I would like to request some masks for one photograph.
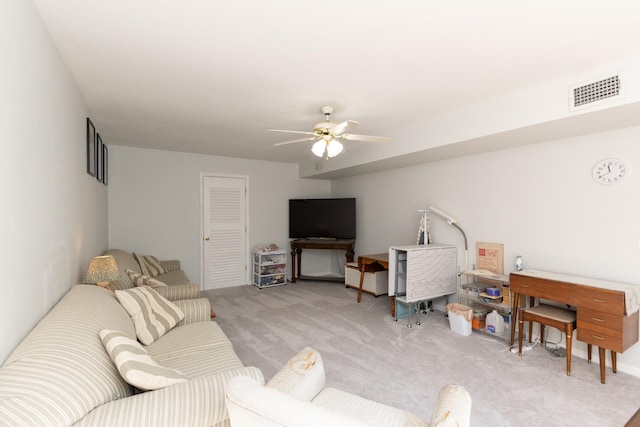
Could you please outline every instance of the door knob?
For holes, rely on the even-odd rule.
[[[203,239],[206,241],[209,241],[210,240],[209,236],[207,236]]]

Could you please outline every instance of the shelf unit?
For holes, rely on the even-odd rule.
[[[286,278],[286,251],[282,250],[263,252],[253,251],[253,284],[259,288],[262,288],[285,285],[287,283]]]
[[[472,308],[475,312],[480,309],[486,309],[487,314],[495,310],[505,319],[505,331],[501,337],[505,338],[509,336],[508,328],[513,327],[512,321],[513,315],[511,306],[512,296],[510,285],[510,279],[509,275],[496,274],[486,270],[469,270],[461,273],[462,278],[458,296],[461,303]],[[488,295],[483,290],[487,288],[500,288],[502,300],[496,303],[496,298]],[[484,332],[486,330],[474,328],[474,330]]]

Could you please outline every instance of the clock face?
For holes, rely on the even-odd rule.
[[[598,162],[593,169],[593,177],[596,182],[603,184],[614,184],[622,180],[627,175],[627,168],[625,164],[618,160],[614,159],[608,159]]]

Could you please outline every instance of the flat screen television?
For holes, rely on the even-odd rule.
[[[326,198],[324,199],[289,199],[289,237],[293,239],[312,239],[316,238],[327,239],[356,239],[356,198]]]

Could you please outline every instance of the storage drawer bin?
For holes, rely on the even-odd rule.
[[[382,270],[383,271],[370,272],[366,272],[363,283],[363,292],[365,292],[376,296],[380,295],[387,294],[388,290],[388,271]],[[359,289],[360,273],[357,262],[353,262],[345,264],[345,285],[350,288]]]

